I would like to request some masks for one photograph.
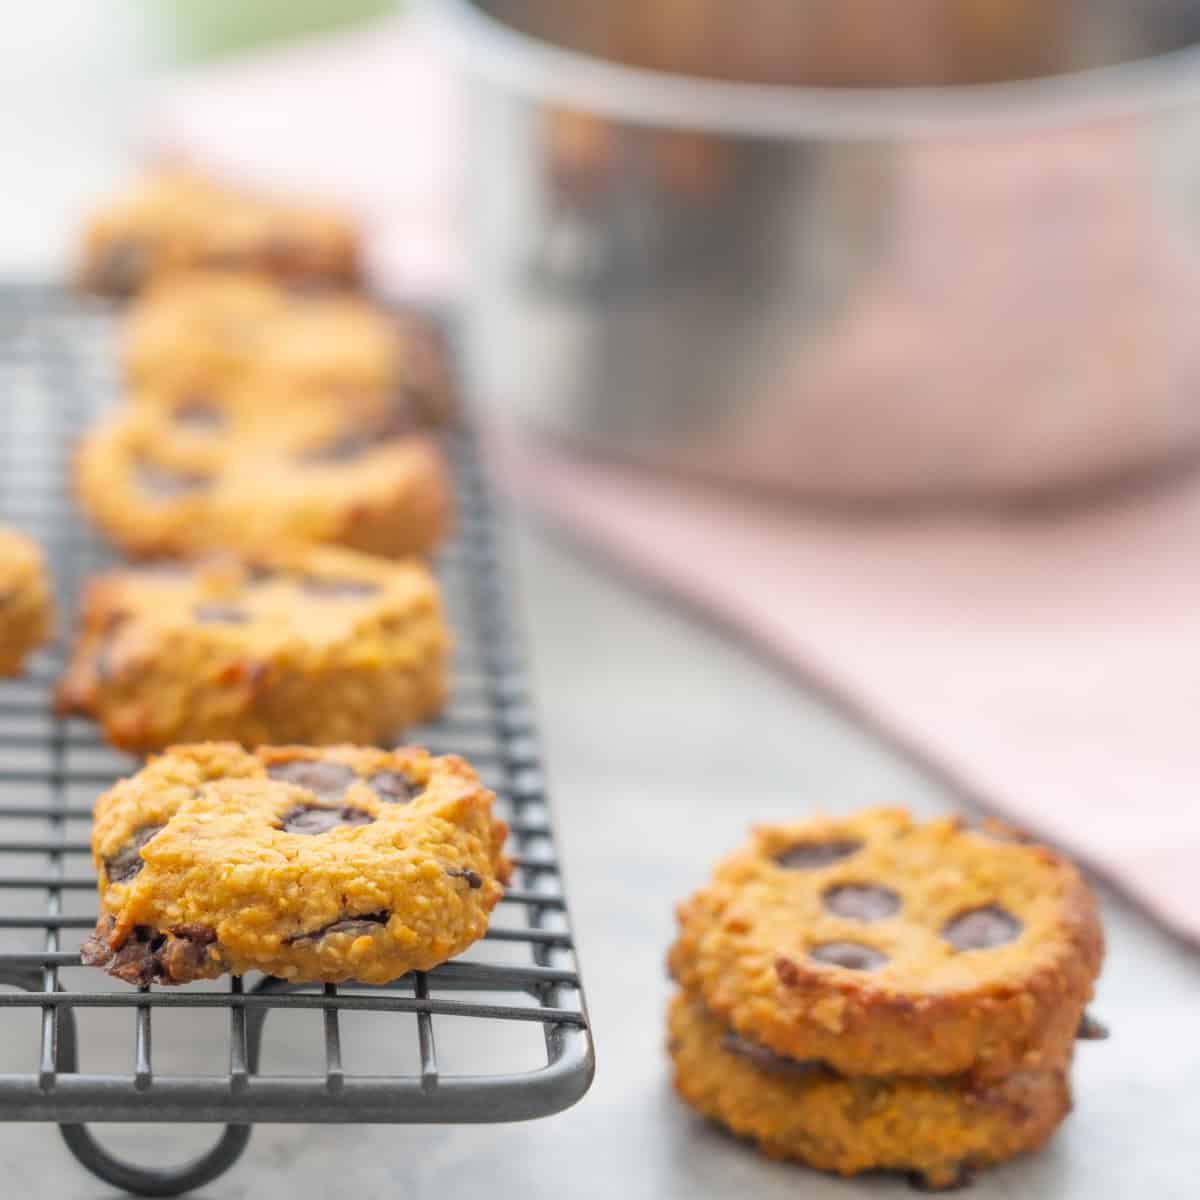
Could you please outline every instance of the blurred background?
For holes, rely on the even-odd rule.
[[[1084,860],[1102,891],[1111,950],[1096,1006],[1115,1038],[1079,1054],[1077,1111],[1053,1146],[980,1182],[980,1197],[1190,1197],[1195,1192],[1200,918],[1200,573],[1194,552],[1200,532],[1200,4],[998,0],[657,0],[442,0],[428,3],[45,0],[8,12],[0,55],[0,278],[66,280],[86,213],[153,163],[183,163],[232,182],[333,199],[363,221],[374,287],[446,318],[498,478],[515,503],[510,542],[519,576],[600,1063],[595,1089],[574,1111],[529,1126],[431,1129],[267,1128],[211,1197],[380,1193],[686,1197],[883,1194],[894,1181],[831,1181],[768,1162],[696,1121],[671,1100],[660,1041],[671,908],[752,823],[876,802],[1001,812]],[[46,1129],[0,1128],[0,1163],[27,1195],[100,1196]],[[204,1132],[114,1130],[114,1144],[182,1155]]]

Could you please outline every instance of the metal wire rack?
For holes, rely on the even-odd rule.
[[[48,696],[64,661],[64,639],[38,655],[23,678],[0,682],[0,1120],[57,1121],[70,1150],[93,1174],[139,1195],[174,1195],[216,1178],[240,1156],[255,1122],[491,1122],[536,1118],[574,1104],[591,1084],[593,1053],[539,762],[538,744],[496,538],[496,511],[469,431],[446,435],[460,494],[460,532],[436,563],[457,640],[454,699],[447,713],[404,739],[467,755],[497,794],[499,809],[511,827],[516,872],[485,939],[457,960],[387,985],[290,985],[274,978],[246,977],[181,988],[133,990],[79,964],[78,946],[95,919],[95,883],[88,850],[91,803],[97,793],[138,764],[106,746],[88,722],[54,718]],[[55,575],[60,634],[72,630],[74,600],[83,575],[110,562],[109,552],[80,524],[69,495],[69,463],[73,439],[114,396],[111,310],[50,287],[0,287],[0,521],[23,529],[44,545]],[[227,1126],[213,1147],[191,1163],[167,1169],[121,1161],[102,1148],[85,1122],[214,1122]],[[204,1046],[179,1065],[152,1050],[157,1022],[186,1020]],[[311,1035],[263,1057],[269,1015],[293,1022],[308,1013]],[[357,1025],[372,1023],[366,1043]]]

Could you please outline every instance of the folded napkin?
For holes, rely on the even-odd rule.
[[[1084,508],[1005,517],[839,518],[591,461],[502,429],[494,441],[501,474],[523,499],[731,627],[809,680],[819,681],[873,726],[949,776],[962,791],[1086,860],[1182,935],[1200,944],[1200,563],[1200,481],[1184,481]],[[371,271],[388,289],[437,302],[454,297],[464,273],[454,225],[462,134],[460,83],[422,27],[402,21],[205,71],[170,87],[150,112],[146,141],[153,151],[251,181],[320,189],[358,208],[372,229]]]

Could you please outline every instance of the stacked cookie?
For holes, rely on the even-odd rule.
[[[388,980],[454,956],[483,934],[508,874],[504,823],[492,814],[492,796],[462,759],[375,748],[440,710],[446,696],[449,639],[437,586],[425,562],[451,524],[451,486],[435,430],[451,418],[449,379],[438,337],[422,321],[395,317],[346,287],[357,278],[357,239],[351,223],[325,210],[241,194],[190,176],[156,178],[96,217],[86,233],[80,277],[85,287],[134,299],[123,319],[121,354],[128,389],[124,406],[82,439],[75,472],[80,505],[113,542],[135,557],[158,559],[95,576],[84,589],[78,639],[56,696],[60,711],[93,715],[116,746],[139,753],[166,751],[98,799],[92,843],[102,911],[81,958],[138,987],[258,970],[296,981]]]
[[[953,817],[917,824],[904,811],[881,809],[754,830],[751,842],[719,863],[709,884],[678,908],[679,934],[668,956],[672,975],[681,985],[669,1009],[669,1043],[677,1090],[693,1107],[758,1143],[767,1153],[845,1174],[876,1168],[903,1169],[932,1189],[956,1185],[974,1170],[1042,1144],[1070,1109],[1069,1066],[1084,1012],[1103,954],[1095,902],[1077,870],[1061,857],[997,827],[969,830]]]

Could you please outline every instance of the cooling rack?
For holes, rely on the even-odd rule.
[[[248,977],[172,989],[134,990],[79,964],[78,946],[95,919],[95,886],[88,849],[91,803],[98,792],[138,763],[106,746],[88,722],[54,717],[49,698],[66,653],[62,638],[32,661],[24,678],[0,682],[0,1120],[55,1121],[75,1158],[101,1179],[142,1195],[174,1195],[214,1179],[237,1161],[256,1122],[485,1122],[530,1119],[561,1110],[578,1100],[592,1081],[593,1052],[540,765],[537,737],[497,539],[497,512],[469,430],[446,435],[460,500],[459,533],[435,563],[457,640],[453,704],[438,720],[410,732],[406,740],[467,755],[496,794],[500,813],[511,825],[515,875],[485,938],[460,959],[387,985],[290,985],[274,978]],[[46,549],[55,577],[61,631],[70,631],[81,578],[112,560],[75,514],[68,488],[71,446],[80,432],[115,396],[111,308],[50,287],[0,286],[0,521],[30,533]],[[126,1161],[109,1154],[87,1125],[97,1122],[206,1122],[226,1126],[210,1150],[178,1168]],[[293,1031],[272,1051],[272,1019]],[[154,1030],[168,1021],[171,1033],[154,1048]]]

